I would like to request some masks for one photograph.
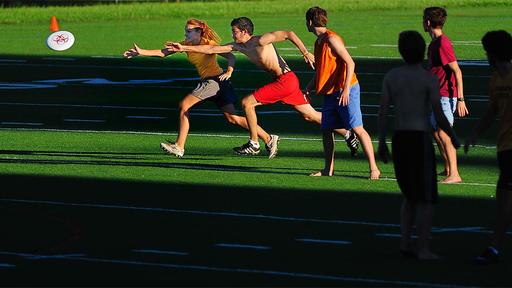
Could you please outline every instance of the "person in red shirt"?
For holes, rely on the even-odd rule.
[[[428,47],[428,68],[439,80],[441,100],[441,104],[444,114],[453,127],[454,118],[453,115],[456,110],[460,118],[468,115],[468,110],[465,104],[463,92],[463,84],[462,73],[458,65],[450,39],[444,34],[442,29],[447,17],[447,13],[445,9],[441,7],[429,7],[424,9],[423,20],[424,31],[429,33],[432,40]],[[449,137],[446,132],[439,128],[432,113],[431,116],[431,122],[434,129],[434,135],[444,162],[444,170],[441,174],[447,177],[440,183],[458,183],[462,182],[458,169],[456,151]]]

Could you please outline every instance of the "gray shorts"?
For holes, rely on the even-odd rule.
[[[230,80],[220,81],[217,75],[216,77],[212,77],[203,79],[199,82],[197,86],[191,93],[194,96],[202,100],[210,100],[215,102],[218,107],[222,107],[228,104],[234,104],[237,98],[233,88]]]

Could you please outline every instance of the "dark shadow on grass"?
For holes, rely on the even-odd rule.
[[[474,265],[456,259],[468,259],[485,244],[488,235],[472,231],[440,232],[433,235],[436,250],[448,255],[448,260],[425,263],[402,260],[399,255],[397,238],[376,237],[378,233],[399,233],[398,215],[402,198],[399,193],[376,193],[369,191],[298,189],[218,185],[202,185],[173,182],[120,181],[91,178],[58,177],[0,174],[0,182],[8,188],[2,190],[0,216],[3,234],[0,251],[0,263],[11,264],[15,268],[2,270],[2,282],[8,286],[103,286],[108,283],[123,286],[238,286],[250,287],[285,286],[318,287],[383,285],[408,286],[405,281],[473,286],[487,286],[491,283],[506,287],[512,284],[506,272],[509,266],[497,266],[490,270],[475,269]],[[476,216],[474,210],[494,212],[494,200],[456,197],[443,197],[437,211],[435,226],[447,227],[486,226],[489,220]],[[309,244],[295,239],[339,240],[352,242],[347,245]],[[266,250],[218,247],[219,243],[253,245],[271,248]],[[339,279],[300,277],[306,275],[338,276]],[[359,282],[355,279],[371,279],[403,282]],[[260,273],[256,271],[282,271],[288,274]],[[57,255],[57,258],[36,258],[42,255]],[[402,274],[398,279],[395,272],[398,268]],[[172,255],[173,250],[187,255]],[[135,250],[154,251],[142,253]]]

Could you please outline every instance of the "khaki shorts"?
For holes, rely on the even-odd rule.
[[[228,104],[232,104],[236,103],[237,97],[235,93],[230,80],[220,81],[217,75],[216,77],[212,77],[203,79],[199,82],[197,86],[191,93],[194,96],[202,100],[210,100],[215,102],[218,107],[222,107]]]

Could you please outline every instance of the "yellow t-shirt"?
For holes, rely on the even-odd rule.
[[[210,77],[217,76],[223,73],[223,71],[218,64],[216,58],[216,54],[206,54],[194,52],[186,52],[188,60],[195,66],[199,75],[202,79]],[[215,41],[203,39],[202,38],[199,45],[219,45]],[[190,45],[189,43],[185,43],[185,41],[182,41],[181,44],[186,45]]]
[[[497,143],[497,151],[499,152],[507,150],[512,150],[512,72],[509,72],[507,76],[503,79],[496,71],[491,79],[490,84],[489,102],[497,112],[498,110],[497,116],[499,120],[499,129]]]

